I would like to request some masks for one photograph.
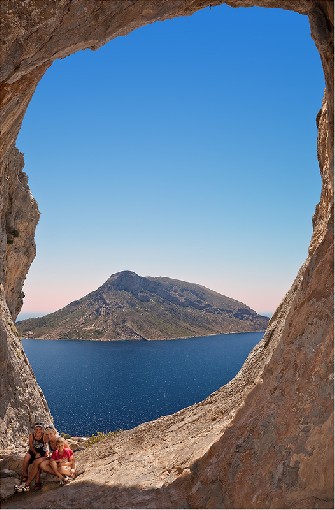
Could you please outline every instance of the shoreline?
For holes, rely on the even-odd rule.
[[[52,341],[63,341],[61,340],[70,341],[79,341],[84,342],[88,341],[97,342],[129,342],[127,341],[136,342],[160,342],[180,340],[189,340],[224,335],[240,334],[257,333],[265,333],[266,330],[255,330],[253,331],[235,331],[224,333],[213,333],[208,335],[196,336],[181,337],[171,338],[153,339],[139,338],[115,339],[94,339],[66,338],[32,338],[20,337],[21,341],[24,340],[30,340],[41,341],[45,340]]]

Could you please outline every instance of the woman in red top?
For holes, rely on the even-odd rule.
[[[50,466],[54,472],[60,479],[60,483],[61,485],[65,483],[71,479],[68,477],[75,478],[75,461],[73,451],[69,448],[65,448],[66,442],[64,438],[61,437],[57,439],[57,448],[52,454],[50,461]]]

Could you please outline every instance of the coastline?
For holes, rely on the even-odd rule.
[[[251,331],[235,331],[223,333],[216,333],[205,335],[198,336],[178,337],[172,338],[154,339],[138,338],[116,339],[91,339],[69,338],[29,338],[23,337],[19,339],[24,340],[30,340],[41,341],[45,340],[52,341],[63,341],[61,340],[69,341],[92,342],[148,342],[161,342],[179,340],[188,340],[202,338],[217,336],[226,335],[238,334],[257,333],[265,333],[266,330],[255,330]]]

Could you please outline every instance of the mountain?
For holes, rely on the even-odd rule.
[[[262,331],[266,329],[269,319],[259,315],[245,304],[198,285],[164,277],[142,277],[131,271],[123,271],[113,275],[97,290],[55,312],[40,318],[33,318],[17,322],[16,325],[20,334],[24,337],[51,339],[93,339],[102,340],[125,339],[168,339],[236,332]]]

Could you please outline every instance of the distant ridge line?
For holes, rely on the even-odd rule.
[[[126,270],[111,275],[104,284],[85,296],[70,303],[61,309],[41,317],[17,321],[17,327],[20,335],[33,338],[60,339],[120,340],[129,339],[159,340],[205,336],[222,333],[262,331],[266,329],[269,318],[258,314],[244,303],[220,294],[201,285],[164,277],[142,277],[132,271]]]

